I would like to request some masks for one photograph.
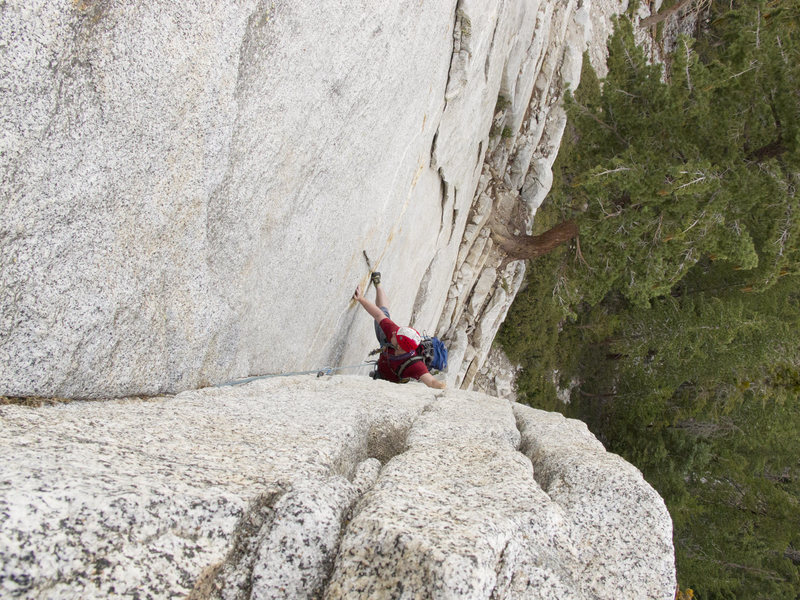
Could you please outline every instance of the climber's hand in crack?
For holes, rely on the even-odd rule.
[[[385,313],[373,302],[366,298],[363,294],[360,285],[357,286],[353,295],[353,299],[360,303],[365,310],[379,323],[384,319],[387,318]]]

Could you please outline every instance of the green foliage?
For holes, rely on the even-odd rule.
[[[494,110],[494,114],[496,114],[511,107],[512,103],[511,100],[500,94],[497,99],[496,105]]]
[[[552,372],[564,358],[557,355],[559,331],[563,313],[555,304],[539,302],[543,295],[551,295],[563,266],[566,254],[562,247],[545,256],[530,266],[525,287],[517,295],[507,318],[498,333],[498,340],[511,360],[523,366],[523,374],[517,381],[518,395],[531,398],[555,399],[556,389]],[[536,231],[551,227],[557,221],[543,209],[537,217]],[[554,409],[553,404],[547,408]]]
[[[755,162],[752,147],[778,135],[774,125],[757,135],[741,136],[739,104],[725,112],[719,108],[730,104],[740,85],[740,78],[731,78],[728,68],[701,63],[690,39],[683,38],[671,63],[670,82],[664,83],[661,66],[648,64],[644,53],[634,45],[630,22],[621,21],[609,44],[609,73],[599,98],[595,92],[586,100],[568,99],[568,112],[587,147],[583,159],[591,163],[576,164],[567,193],[569,205],[583,204],[587,209],[581,220],[583,256],[589,271],[572,277],[576,284],[570,303],[580,300],[595,304],[612,290],[618,290],[636,306],[647,306],[651,299],[667,294],[702,257],[711,256],[753,271],[752,284],[760,289],[773,284],[779,274],[799,261],[789,254],[800,234],[795,186],[800,164],[792,154],[782,153],[780,161]],[[760,112],[749,115],[756,123],[746,130],[752,133],[766,116]],[[752,95],[738,101],[754,101]],[[793,109],[798,113],[796,96]]]
[[[525,367],[517,382],[520,400],[583,419],[607,447],[637,465],[666,501],[674,522],[678,577],[682,590],[693,589],[697,598],[798,598],[800,571],[791,558],[800,546],[800,387],[800,208],[797,191],[800,176],[800,5],[788,0],[712,2],[709,27],[695,39],[682,39],[666,73],[635,47],[630,23],[621,20],[609,44],[608,77],[600,82],[585,59],[581,86],[567,99],[568,123],[554,173],[554,188],[536,219],[540,230],[566,219],[578,219],[581,247],[563,248],[530,264],[527,288],[517,296],[498,338],[510,357]],[[556,392],[575,385],[568,406],[557,401]]]

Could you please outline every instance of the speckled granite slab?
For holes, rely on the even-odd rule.
[[[62,598],[146,597],[240,598],[367,597],[406,598],[671,598],[675,584],[670,519],[662,502],[635,468],[605,451],[581,423],[476,393],[455,391],[435,392],[418,383],[401,386],[359,377],[269,379],[237,387],[199,390],[165,398],[82,402],[36,408],[0,405],[0,558],[0,595],[5,597]]]

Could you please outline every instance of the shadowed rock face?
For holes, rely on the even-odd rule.
[[[144,3],[35,0],[6,4],[0,13],[0,36],[10,42],[0,58],[0,395],[97,397],[174,392],[254,374],[294,371],[360,362],[374,343],[369,320],[348,300],[357,282],[366,283],[365,249],[383,276],[397,320],[448,338],[452,347],[450,383],[470,387],[523,276],[521,265],[498,270],[502,258],[489,240],[488,218],[515,210],[528,222],[549,188],[549,174],[564,126],[559,101],[565,83],[576,84],[585,47],[600,62],[610,16],[626,4],[615,0],[475,2],[470,0],[412,3],[241,0],[233,5],[204,0],[184,4],[159,0]]]
[[[237,387],[186,392],[173,398],[83,402],[38,408],[1,406],[0,450],[6,459],[0,466],[0,592],[1,596],[106,598],[138,592],[142,597],[243,598],[370,597],[481,598],[672,599],[675,585],[670,519],[662,501],[634,467],[606,451],[581,423],[476,393],[453,391],[436,394],[418,383],[400,386],[359,377],[271,379]]]

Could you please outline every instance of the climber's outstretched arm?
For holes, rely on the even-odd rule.
[[[429,387],[437,389],[446,389],[446,382],[437,380],[434,376],[429,373],[427,373],[419,378],[419,382],[420,381]]]
[[[379,323],[387,317],[375,303],[369,300],[363,295],[359,286],[358,285],[352,298],[360,303],[365,310]]]

